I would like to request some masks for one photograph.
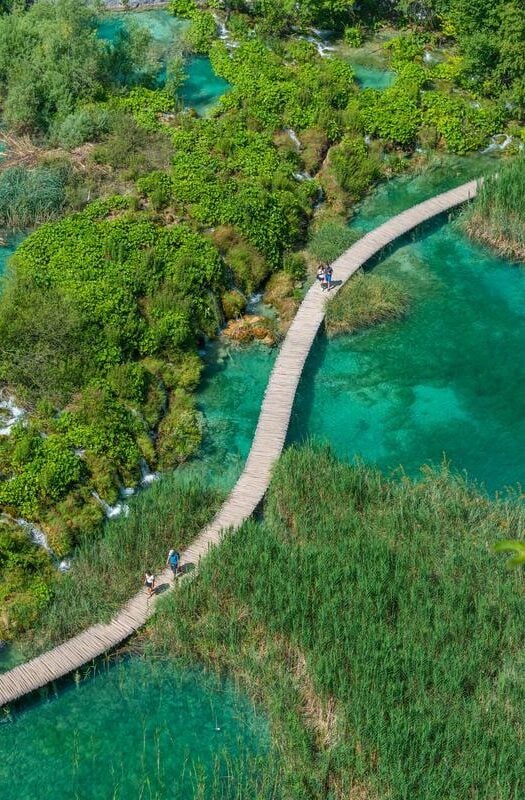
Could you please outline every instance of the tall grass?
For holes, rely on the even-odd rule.
[[[312,256],[320,262],[326,263],[330,263],[334,261],[351,246],[355,243],[358,238],[357,234],[346,225],[337,221],[328,221],[321,224],[317,230],[312,234],[308,244],[308,249]]]
[[[352,333],[361,328],[369,326],[385,320],[397,318],[406,313],[408,306],[408,298],[405,292],[394,282],[381,276],[368,273],[359,272],[332,298],[328,302],[326,308],[325,325],[328,336],[332,337],[344,333]]]
[[[66,188],[68,181],[68,169],[61,167],[42,166],[31,169],[19,166],[15,166],[0,172],[0,226],[15,229],[27,228],[35,224],[43,222],[55,217],[63,210],[66,198]]]
[[[153,643],[163,651],[195,657],[233,671],[267,707],[277,748],[282,753],[280,795],[289,799],[369,797],[379,800],[433,800],[437,798],[491,800],[525,796],[525,750],[522,743],[525,720],[525,630],[523,624],[523,582],[521,574],[508,571],[488,546],[496,539],[521,534],[525,528],[525,508],[518,502],[491,501],[446,472],[425,471],[419,484],[405,478],[389,481],[373,469],[340,463],[325,449],[306,447],[287,451],[275,471],[263,522],[249,522],[208,557],[197,580],[167,599],[152,625]]]
[[[499,173],[486,178],[479,190],[477,198],[470,208],[465,211],[463,219],[467,232],[474,238],[478,238],[495,247],[505,255],[525,260],[525,157],[520,156],[502,167]]]
[[[141,586],[146,569],[158,570],[164,566],[169,547],[183,549],[211,519],[222,499],[217,491],[204,487],[197,478],[183,484],[178,474],[165,477],[137,496],[132,505],[129,516],[122,516],[107,522],[100,538],[84,542],[73,555],[72,569],[58,580],[51,605],[46,608],[32,635],[31,649],[36,650],[59,642],[97,621],[108,620]]]

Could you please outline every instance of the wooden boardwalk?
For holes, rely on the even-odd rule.
[[[296,391],[305,362],[324,315],[325,296],[316,282],[307,293],[282,345],[267,387],[252,445],[244,470],[230,495],[214,519],[182,554],[182,565],[197,564],[213,545],[218,544],[224,530],[238,527],[251,515],[262,499],[269,485],[272,468],[281,454],[284,445]],[[143,589],[107,624],[97,624],[40,656],[7,672],[0,676],[0,706],[11,702],[79,668],[122,642],[143,625],[154,610],[155,600],[149,600]],[[332,292],[336,291],[366,262],[385,247],[420,224],[469,200],[476,195],[477,182],[473,181],[415,206],[391,219],[364,236],[334,263],[334,280],[342,282]],[[169,569],[160,576],[159,583],[170,581]]]

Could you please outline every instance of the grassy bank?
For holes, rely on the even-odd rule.
[[[332,337],[342,334],[353,333],[360,329],[386,320],[398,318],[407,312],[409,300],[405,292],[395,283],[381,276],[359,272],[333,297],[328,302],[326,308],[325,325],[328,336]]]
[[[129,515],[108,521],[102,534],[96,539],[87,537],[74,553],[72,567],[68,573],[56,577],[50,584],[53,598],[29,625],[26,619],[18,620],[20,604],[15,604],[12,610],[10,632],[16,634],[16,627],[33,629],[25,644],[30,651],[44,649],[61,641],[95,622],[107,620],[142,586],[145,569],[159,570],[164,567],[167,552],[170,547],[183,549],[211,519],[222,499],[219,493],[204,486],[195,478],[184,484],[176,473],[155,483],[132,501]]]
[[[167,599],[149,629],[155,651],[200,660],[218,669],[229,669],[264,704],[271,722],[275,753],[267,767],[279,783],[271,797],[342,800],[350,797],[428,800],[438,797],[486,799],[520,797],[525,789],[522,732],[524,723],[522,670],[525,639],[522,622],[522,576],[507,570],[488,545],[499,538],[520,535],[525,526],[525,512],[521,504],[490,501],[449,474],[426,471],[418,484],[405,479],[390,481],[372,469],[340,463],[326,450],[307,447],[288,450],[277,467],[262,522],[249,522],[206,559],[198,579]]]
[[[476,200],[463,214],[462,221],[464,228],[470,237],[494,248],[503,256],[525,261],[525,157],[520,157],[502,166],[498,174],[488,177],[480,188]]]

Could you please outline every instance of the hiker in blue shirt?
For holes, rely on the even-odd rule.
[[[174,549],[170,549],[167,560],[166,565],[170,567],[172,571],[174,579],[177,577],[180,571],[180,555],[178,551]]]

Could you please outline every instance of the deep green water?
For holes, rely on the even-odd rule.
[[[223,777],[229,764],[239,758],[265,754],[269,739],[266,722],[232,684],[197,671],[180,670],[171,663],[131,659],[100,670],[96,675],[76,685],[71,680],[59,694],[15,710],[9,717],[0,718],[0,797],[4,800],[139,800],[189,800],[204,775],[210,780],[216,768]]]
[[[175,17],[162,8],[133,13],[109,13],[102,18],[98,31],[100,37],[113,41],[124,28],[134,25],[149,32],[155,45],[155,54],[159,64],[157,80],[159,85],[163,85],[166,77],[165,65],[171,54],[179,52],[181,36],[188,25],[187,21]],[[185,106],[193,108],[201,115],[206,114],[222,95],[227,91],[229,84],[213,72],[209,59],[201,56],[195,56],[187,59],[185,66],[186,78],[180,93]]]

